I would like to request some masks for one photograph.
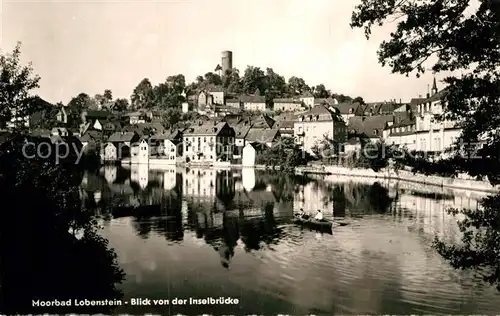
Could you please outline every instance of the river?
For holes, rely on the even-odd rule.
[[[392,181],[380,183],[373,179],[360,179],[331,176],[289,176],[248,169],[240,170],[184,169],[169,167],[159,170],[151,170],[146,166],[136,166],[128,169],[106,166],[97,173],[86,173],[82,185],[86,206],[100,210],[103,220],[102,234],[117,254],[119,264],[126,274],[125,281],[119,285],[126,301],[135,298],[161,299],[221,297],[239,299],[237,304],[218,305],[120,306],[115,313],[202,314],[313,314],[320,315],[343,314],[497,314],[500,310],[500,293],[474,276],[472,272],[455,270],[431,248],[432,236],[437,235],[451,242],[459,241],[460,236],[455,218],[445,212],[446,207],[475,208],[481,195]],[[310,213],[320,209],[326,217],[346,225],[335,227],[331,233],[305,229],[292,223],[293,213],[301,208]]]

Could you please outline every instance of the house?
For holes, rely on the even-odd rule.
[[[174,131],[165,133],[153,135],[150,139],[150,155],[154,155],[163,156],[165,159],[170,160],[175,164],[177,157],[182,156],[183,151],[182,150],[182,133],[179,129]]]
[[[132,132],[120,131],[122,132],[116,132],[109,137],[107,142],[112,144],[116,147],[117,151],[118,159],[130,157],[130,149],[133,144],[139,141],[140,137],[138,133]]]
[[[118,160],[118,151],[114,143],[109,142],[105,144],[103,154],[101,154],[101,157],[104,162],[113,162]]]
[[[198,94],[197,103],[199,108],[203,108],[212,106],[214,103],[213,98],[211,94],[204,90],[201,90]]]
[[[234,96],[229,96],[231,97],[226,97],[225,105],[229,107],[237,109],[241,109],[242,108],[242,104],[239,98],[240,97]]]
[[[340,115],[347,126],[350,118],[355,116],[357,115],[355,114],[361,110],[363,106],[359,103],[340,103],[333,105],[328,105],[332,108],[336,110]]]
[[[297,99],[278,98],[273,100],[274,110],[274,111],[293,112],[298,111],[302,109],[303,105],[302,101],[298,99]]]
[[[245,121],[240,122],[233,127],[235,133],[234,154],[234,158],[237,159],[241,158],[242,153],[243,149],[246,145],[246,138],[251,127],[250,121],[249,120],[245,120]]]
[[[307,91],[299,97],[299,100],[309,109],[314,107],[315,103],[315,99],[312,93],[308,91]]]
[[[131,152],[131,161],[130,159],[131,164],[148,164],[149,162],[149,158],[150,148],[148,140],[146,137],[141,137],[139,141],[133,144],[132,143]]]
[[[266,109],[266,101],[264,96],[256,95],[243,95],[239,97],[241,102],[244,110],[254,112],[264,112]]]
[[[255,115],[249,118],[248,119],[250,123],[253,128],[265,128],[269,129],[273,128],[274,124],[276,123],[274,119],[269,116],[265,114],[258,114],[260,115]]]
[[[349,154],[355,153],[359,153],[361,150],[363,146],[363,138],[356,136],[352,136],[354,137],[350,137],[344,145],[344,153]]]
[[[183,102],[181,106],[182,110],[182,113],[188,113],[189,111],[189,103],[187,102]]]
[[[160,134],[165,132],[165,129],[161,123],[138,123],[140,124],[128,125],[122,128],[123,131],[130,132],[134,132],[140,135],[141,136],[147,136],[155,134]]]
[[[82,114],[83,122],[85,123],[99,121],[107,121],[108,119],[111,115],[111,113],[107,111],[84,111]]]
[[[302,113],[294,123],[294,135],[298,144],[305,152],[313,153],[313,149],[318,143],[323,141],[326,138],[339,143],[345,143],[347,133],[346,126],[339,114],[335,113],[324,105],[319,105],[304,113]]]
[[[253,144],[249,143],[247,143],[244,147],[242,151],[242,166],[245,167],[252,167],[255,165],[256,155],[256,150]]]
[[[432,89],[432,94],[426,95],[428,96],[425,100],[420,102],[417,107],[415,133],[417,134],[416,145],[416,150],[423,152],[432,152],[434,153],[441,152],[453,146],[455,142],[461,137],[462,130],[455,121],[448,120],[440,121],[434,121],[433,118],[437,115],[442,114],[445,106],[441,100],[445,95],[447,91],[446,88],[438,92],[436,81],[434,78]]]
[[[378,115],[376,116],[363,116],[361,117],[357,116],[349,118],[348,128],[348,132],[349,136],[356,136],[361,137],[368,140],[372,142],[376,142],[383,139],[385,127],[392,124],[395,122],[395,115]]]
[[[141,112],[132,112],[125,115],[123,116],[126,118],[128,118],[128,123],[131,125],[139,124],[143,124],[146,123],[147,117],[147,116],[145,113]]]
[[[224,91],[221,87],[217,87],[213,86],[212,87],[208,87],[207,90],[208,94],[212,96],[212,100],[213,104],[224,105],[225,95],[224,96]]]
[[[405,148],[412,151],[417,149],[417,141],[418,137],[416,131],[416,119],[413,117],[407,117],[392,124],[388,124],[385,129],[383,137],[388,145],[396,145],[394,146]]]
[[[329,106],[333,106],[339,103],[337,99],[329,97],[330,98],[320,98],[314,99],[314,106],[322,105],[326,104]]]
[[[88,132],[81,136],[80,139],[81,142],[83,147],[86,150],[97,148],[97,145],[101,143],[102,138],[101,133],[97,131],[88,131]]]
[[[51,135],[65,136],[69,136],[70,134],[70,133],[67,128],[61,127],[56,127],[51,130]]]
[[[235,135],[235,131],[225,122],[220,122],[218,123],[214,121],[204,122],[200,121],[197,125],[194,125],[185,131],[183,137],[183,156],[186,162],[203,163],[213,163],[219,161],[227,162],[231,160],[233,155],[233,147]]]
[[[294,121],[292,118],[291,120],[287,120],[277,121],[275,127],[275,128],[279,130],[281,136],[284,137],[293,137],[294,135]]]
[[[249,131],[246,137],[246,142],[249,143],[260,144],[264,144],[270,147],[279,142],[281,136],[278,129],[266,129],[254,128],[252,127]]]

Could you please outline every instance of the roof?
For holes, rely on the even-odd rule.
[[[287,120],[285,121],[278,121],[275,126],[275,128],[282,129],[293,129],[294,125],[294,121],[292,120]]]
[[[221,130],[227,126],[228,127],[230,126],[225,122],[214,123],[213,121],[208,121],[210,122],[204,122],[200,125],[192,125],[191,128],[187,129],[185,132],[186,135],[190,135],[191,136],[196,135],[209,136],[207,135],[214,136],[218,134],[219,134]]]
[[[127,132],[135,132],[141,135],[144,134],[144,133],[146,129],[150,129],[154,132],[163,133],[165,130],[164,126],[160,123],[138,123],[140,124],[128,125],[123,128],[123,130]]]
[[[299,118],[297,119],[300,121],[334,121],[338,122],[342,121],[342,118],[340,117],[335,113],[323,105],[317,105],[311,109],[301,114]]]
[[[312,93],[309,91],[304,92],[300,97],[303,98],[309,98],[314,97]]]
[[[441,100],[447,93],[448,91],[446,88],[436,93],[425,100],[425,102],[433,102]]]
[[[355,145],[362,144],[362,139],[360,137],[354,136],[356,137],[351,137],[347,140],[347,144],[350,145]]]
[[[248,134],[249,130],[250,132],[251,126],[249,125],[245,125],[242,123],[238,124],[233,128],[235,131],[235,137],[240,138],[245,138]]]
[[[335,99],[330,97],[328,98],[318,98],[314,100],[314,104],[316,105],[320,105],[324,103],[328,104],[329,105],[333,105],[338,104],[338,101]]]
[[[134,137],[138,136],[138,134],[134,132],[118,132],[114,133],[109,137],[108,142],[128,142],[132,141]]]
[[[106,119],[109,115],[110,117],[111,113],[107,111],[94,111],[90,110],[92,111],[86,111],[85,115],[88,119],[88,117],[95,118]]]
[[[274,141],[277,136],[279,136],[279,130],[277,129],[267,129],[255,128],[251,128],[248,133],[246,139],[246,140],[250,142],[265,143],[269,143]]]
[[[252,103],[265,103],[265,98],[264,96],[256,95],[242,95],[238,98],[240,98],[241,102]]]
[[[250,117],[249,121],[252,127],[259,128],[271,128],[275,125],[275,120],[267,115],[263,114],[258,115]]]
[[[339,103],[337,104],[331,105],[332,107],[337,109],[339,110],[340,114],[354,114],[361,105],[360,103]]]
[[[50,137],[51,133],[51,131],[47,129],[36,129],[34,130],[33,130],[29,133],[33,136],[48,137]]]
[[[165,132],[153,135],[150,139],[155,140],[169,140],[173,141],[179,134],[180,132],[179,130],[175,130],[173,131],[165,131]]]
[[[360,117],[357,116],[349,118],[349,122],[348,126],[349,128],[349,132],[353,132],[358,135],[362,135],[370,137],[378,136],[382,136],[382,133],[386,126],[388,122],[392,122],[394,119],[394,115],[380,115],[376,116]]]

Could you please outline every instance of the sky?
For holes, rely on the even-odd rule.
[[[216,65],[221,63],[221,51],[228,50],[233,51],[233,66],[243,72],[247,65],[272,69],[287,78],[294,76],[301,77],[310,85],[323,84],[333,92],[362,97],[369,103],[393,99],[406,101],[427,93],[428,85],[432,84],[433,74],[428,73],[419,79],[391,73],[390,69],[379,65],[376,52],[381,41],[389,38],[392,25],[381,27],[367,40],[362,29],[351,29],[349,25],[352,10],[362,0],[237,0],[202,0],[152,1],[144,0],[90,1],[22,1],[2,0],[0,14],[1,27],[0,50],[10,53],[19,40],[22,44],[22,63],[32,62],[34,70],[42,79],[37,93],[48,102],[67,102],[82,91],[92,96],[111,88],[115,97],[129,98],[133,90],[143,78],[149,78],[153,84],[163,82],[169,75],[184,74],[189,83],[198,76],[214,70]]]

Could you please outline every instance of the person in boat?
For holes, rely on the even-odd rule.
[[[310,217],[309,215],[305,213],[303,209],[301,208],[298,214],[298,217],[305,220],[309,219]]]
[[[322,221],[324,219],[323,214],[320,209],[319,211],[318,209],[317,213],[314,218],[315,220]]]

